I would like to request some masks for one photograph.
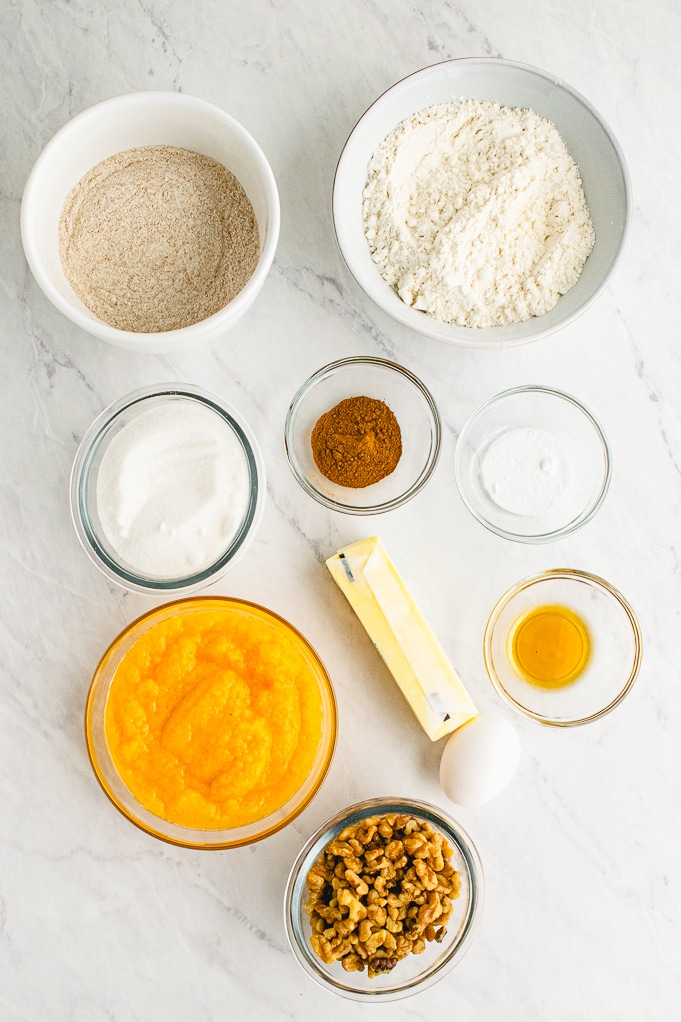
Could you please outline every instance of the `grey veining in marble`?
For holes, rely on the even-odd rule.
[[[0,1019],[10,1022],[180,1022],[234,1020],[456,1019],[465,1022],[667,1022],[681,1016],[679,781],[681,777],[681,266],[679,4],[669,0],[569,0],[530,5],[517,0],[345,0],[344,4],[296,0],[100,0],[0,0],[0,333],[2,345],[0,553],[3,575],[0,674]],[[260,530],[248,554],[214,589],[263,603],[289,617],[314,643],[333,676],[340,708],[340,744],[326,784],[308,809],[284,831],[257,845],[230,852],[203,854],[165,846],[131,827],[102,796],[88,763],[82,732],[84,698],[97,659],[117,632],[155,601],[116,588],[95,570],[78,546],[68,511],[68,474],[79,439],[103,407],[134,388],[173,379],[216,389],[246,417],[261,443],[268,470],[268,502]],[[431,991],[384,1009],[337,1000],[303,976],[285,942],[281,895],[299,846],[325,818],[360,798],[393,792],[443,802],[436,780],[441,745],[430,746],[322,564],[339,546],[378,531],[481,709],[509,716],[486,680],[480,642],[489,609],[507,585],[544,567],[573,566],[603,575],[624,592],[639,614],[645,641],[644,667],[633,692],[616,713],[593,725],[559,734],[513,717],[524,747],[519,773],[504,795],[480,809],[455,811],[478,845],[487,880],[486,909],[477,939],[459,967]],[[399,78],[436,60],[473,55],[503,56],[550,70],[589,98],[615,131],[629,162],[636,205],[627,253],[611,285],[582,319],[535,345],[499,352],[458,350],[412,334],[375,309],[347,273],[335,244],[329,203],[335,163],[348,133],[371,101]],[[275,263],[256,304],[218,346],[169,356],[136,356],[94,340],[61,316],[37,288],[24,260],[18,226],[20,195],[32,164],[53,133],[77,112],[106,97],[149,88],[181,90],[221,106],[251,130],[272,163],[282,200],[282,231]],[[438,402],[446,426],[442,459],[431,484],[403,509],[370,521],[336,515],[315,504],[296,484],[286,462],[281,435],[288,402],[305,377],[331,359],[361,352],[394,358],[421,376]],[[531,382],[557,386],[577,395],[601,419],[615,453],[612,489],[598,517],[571,538],[539,549],[510,544],[486,532],[463,507],[452,476],[456,435],[473,407],[504,387]]]

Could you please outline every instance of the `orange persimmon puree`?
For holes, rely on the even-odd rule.
[[[310,665],[281,625],[263,620],[237,609],[201,609],[160,621],[139,637],[125,654],[112,679],[106,708],[105,732],[109,750],[119,774],[136,799],[152,813],[178,825],[198,829],[227,829],[261,820],[285,804],[306,780],[320,745],[323,712],[318,683]]]

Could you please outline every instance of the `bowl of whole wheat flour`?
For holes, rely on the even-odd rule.
[[[606,286],[621,257],[629,227],[631,200],[628,172],[620,147],[605,122],[585,98],[557,78],[530,66],[495,58],[463,58],[436,64],[403,79],[378,98],[354,127],[340,156],[333,188],[333,217],[338,244],[349,270],[369,297],[398,322],[434,339],[470,347],[504,347],[537,339],[562,328],[586,310]]]
[[[21,234],[27,261],[42,291],[61,312],[88,333],[118,346],[142,352],[161,352],[219,339],[248,309],[263,285],[273,259],[279,232],[280,214],[277,188],[271,168],[258,144],[234,118],[207,102],[178,93],[150,92],[119,96],[90,107],[68,122],[43,149],[25,186],[21,210]]]

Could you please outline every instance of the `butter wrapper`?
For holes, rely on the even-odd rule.
[[[328,569],[365,628],[424,730],[432,741],[442,738],[476,716],[478,712],[455,670],[413,599],[378,538],[372,537],[345,547],[326,561]]]

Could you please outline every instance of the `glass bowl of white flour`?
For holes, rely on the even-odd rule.
[[[70,489],[72,518],[79,541],[94,564],[109,578],[128,589],[156,595],[188,594],[214,582],[235,564],[253,538],[263,512],[265,489],[264,463],[253,432],[236,410],[219,398],[188,384],[172,384],[138,390],[111,405],[95,420],[81,442],[73,464]]]
[[[606,123],[586,99],[553,76],[529,66],[494,58],[463,58],[430,66],[395,84],[368,109],[349,136],[338,163],[333,192],[333,213],[337,240],[347,266],[368,297],[402,325],[440,341],[471,347],[504,347],[538,339],[570,323],[588,308],[605,287],[620,260],[629,227],[631,202],[628,172],[620,147]]]
[[[496,395],[472,412],[460,432],[455,453],[455,477],[462,499],[473,515],[489,530],[508,540],[535,544],[557,540],[576,531],[596,514],[607,494],[611,475],[611,455],[604,432],[595,417],[575,398],[558,390],[536,386],[521,386]]]

